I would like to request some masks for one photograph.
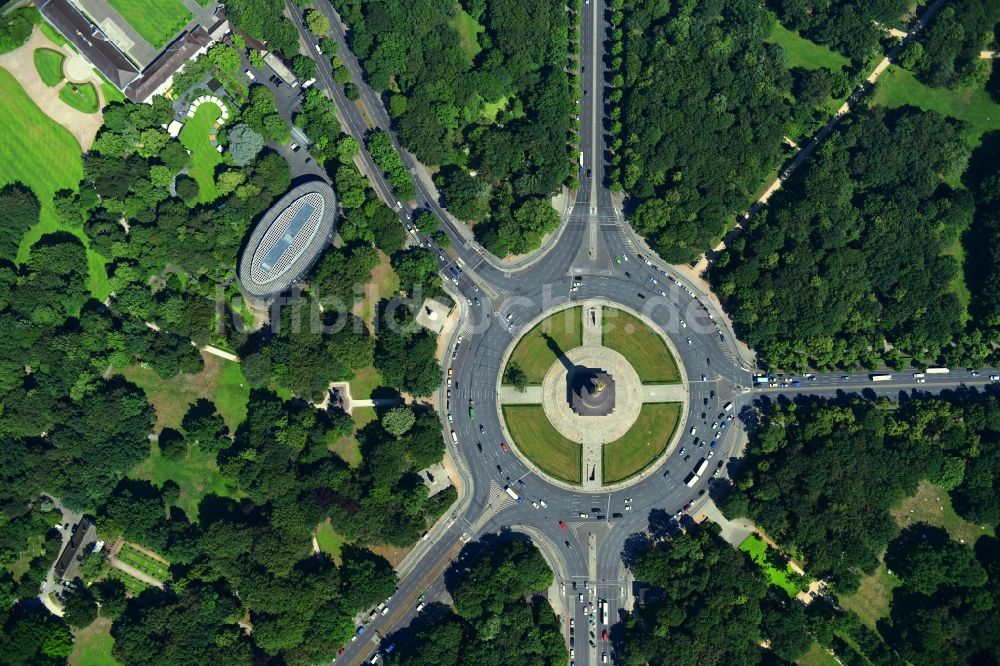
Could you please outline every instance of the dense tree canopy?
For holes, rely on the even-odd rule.
[[[500,0],[472,9],[485,31],[470,48],[479,54],[473,58],[465,52],[455,25],[460,5],[429,0],[397,0],[375,3],[352,3],[340,0],[334,3],[351,28],[351,47],[364,65],[369,81],[377,90],[388,91],[392,79],[399,91],[390,93],[389,106],[404,144],[425,164],[448,166],[437,177],[442,199],[452,213],[462,219],[478,222],[476,234],[489,250],[501,255],[522,250],[510,247],[501,227],[525,225],[512,214],[525,200],[554,194],[573,169],[567,150],[573,100],[566,68],[568,56],[568,19],[564,3],[552,1]],[[392,183],[399,189],[409,178],[404,169]],[[527,244],[535,247],[540,236],[531,236]],[[397,170],[378,162],[392,176]]]
[[[567,655],[558,621],[547,602],[539,597],[525,598],[542,592],[550,585],[553,575],[539,551],[521,541],[513,541],[481,556],[469,564],[469,570],[451,592],[455,605],[444,617],[407,637],[406,645],[386,661],[394,666],[415,666],[434,663],[443,666],[499,665],[506,663],[526,663],[543,665],[566,664]]]
[[[809,0],[768,0],[768,4],[773,7],[782,23],[790,29],[796,30],[812,41],[829,46],[849,57],[860,65],[875,58],[881,51],[880,40],[884,33],[884,26],[895,26],[910,7],[908,0],[824,0],[820,3]]]
[[[901,62],[916,73],[917,77],[929,85],[953,87],[985,78],[987,71],[987,61],[980,58],[980,51],[985,50],[993,36],[993,28],[1000,19],[1000,5],[990,0],[962,0],[944,7],[935,17],[919,40],[910,44],[901,58]]]
[[[631,223],[668,262],[688,262],[706,249],[740,211],[745,210],[767,174],[778,162],[789,112],[784,98],[790,84],[781,48],[764,42],[774,17],[754,0],[706,0],[672,5],[652,0],[625,3],[623,63],[621,69],[620,119],[611,130],[616,136],[611,181],[625,190],[632,201]]]
[[[928,398],[912,401],[893,412],[887,411],[888,403],[876,404],[859,401],[844,405],[823,403],[771,407],[760,429],[752,434],[749,464],[736,479],[734,490],[720,505],[727,514],[751,516],[773,539],[802,556],[811,575],[831,581],[841,592],[856,589],[862,573],[873,573],[889,541],[895,538],[899,530],[888,510],[898,501],[914,493],[921,478],[952,487],[956,512],[974,521],[999,521],[1000,456],[996,453],[1000,439],[1000,403],[992,396],[968,395],[950,401]]]
[[[967,192],[953,190],[941,181],[960,176],[969,158],[956,123],[937,114],[906,108],[892,112],[874,109],[848,121],[782,189],[718,260],[710,276],[742,335],[767,365],[789,367],[876,364],[886,341],[900,351],[931,362],[959,334],[963,313],[950,283],[958,268],[946,250],[971,223],[974,202]]]

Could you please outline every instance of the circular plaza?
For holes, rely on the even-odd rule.
[[[507,350],[497,388],[500,423],[506,440],[534,471],[557,484],[578,489],[620,488],[637,481],[656,468],[675,446],[688,411],[688,392],[679,358],[669,339],[643,315],[623,306],[605,301],[584,301],[546,312],[528,324]]]

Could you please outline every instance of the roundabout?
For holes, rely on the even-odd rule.
[[[510,446],[539,477],[572,490],[611,490],[625,488],[641,478],[639,474],[659,465],[680,440],[680,425],[687,416],[688,393],[682,367],[668,337],[647,317],[623,305],[602,298],[569,304],[542,312],[511,343],[505,355],[496,389],[496,406],[501,429]],[[528,386],[516,387],[502,382],[513,365],[519,368]],[[529,372],[519,366],[528,357],[534,362]],[[543,374],[539,356],[549,363]],[[564,349],[566,343],[579,345]]]

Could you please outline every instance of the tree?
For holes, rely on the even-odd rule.
[[[32,31],[33,25],[40,20],[37,11],[29,7],[22,7],[4,15],[0,21],[0,53],[6,53],[19,47],[27,41]]]
[[[323,13],[316,9],[311,9],[306,12],[305,19],[308,29],[315,35],[319,37],[327,37],[330,31],[330,25],[328,17]]]
[[[224,43],[217,43],[210,48],[206,53],[207,57],[214,67],[223,72],[235,72],[239,70],[241,65],[240,53],[234,48]]]
[[[229,155],[232,162],[238,166],[246,166],[254,160],[263,147],[263,137],[245,124],[241,123],[234,126],[228,131]]]
[[[987,575],[971,548],[951,540],[943,529],[920,523],[907,528],[889,545],[885,560],[888,567],[901,578],[908,588],[926,595],[932,595],[942,586],[980,587],[986,583]]]
[[[407,407],[396,407],[388,411],[383,415],[381,420],[383,428],[388,432],[398,437],[406,433],[414,425],[416,418],[411,408]]]
[[[353,82],[349,82],[344,85],[344,94],[347,99],[352,101],[356,101],[360,99],[360,91],[358,87]]]
[[[175,189],[179,197],[184,200],[189,202],[195,200],[199,196],[200,190],[197,182],[192,178],[186,175],[177,176],[175,183]]]
[[[522,393],[526,392],[528,383],[527,376],[525,372],[517,362],[510,361],[506,367],[503,378],[504,382],[512,384],[517,391]]]
[[[161,454],[165,458],[176,461],[184,458],[187,452],[187,443],[181,433],[170,428],[164,428],[160,433],[158,437],[158,443]]]
[[[414,224],[419,231],[425,234],[430,234],[438,230],[439,226],[439,221],[436,215],[428,209],[419,209],[414,216]]]
[[[0,258],[13,261],[16,255],[20,240],[26,231],[38,222],[40,213],[40,204],[37,198],[31,190],[19,182],[15,182],[0,188],[0,232]]]
[[[299,54],[292,57],[292,69],[297,78],[306,80],[315,78],[317,70],[316,63],[313,59],[305,55]]]
[[[90,625],[97,616],[97,607],[92,593],[82,580],[78,578],[74,580],[73,589],[69,592],[63,607],[63,619],[71,626],[77,629],[81,629]]]

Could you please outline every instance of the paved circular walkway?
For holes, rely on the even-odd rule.
[[[567,351],[564,356],[566,362],[560,360],[554,363],[546,373],[542,386],[542,405],[547,418],[560,434],[575,442],[601,444],[611,442],[623,436],[636,421],[643,403],[642,384],[638,375],[630,363],[619,353],[609,348],[598,346],[583,346]],[[610,373],[615,383],[615,408],[611,414],[604,416],[581,416],[572,411],[569,401],[568,369],[565,362],[577,368],[599,369]]]

